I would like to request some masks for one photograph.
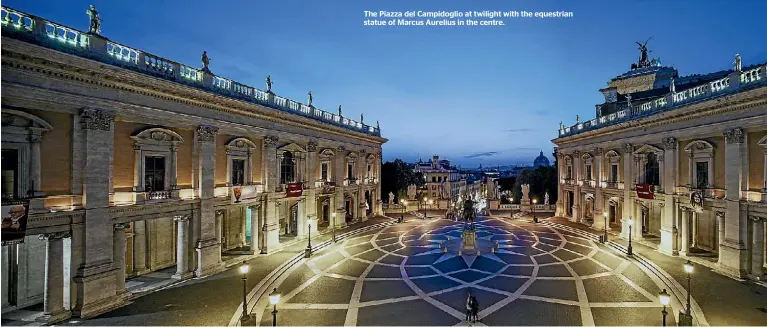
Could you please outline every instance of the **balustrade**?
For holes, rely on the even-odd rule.
[[[91,49],[90,37],[99,38],[99,35],[90,36],[86,33],[3,6],[0,21],[4,29],[3,33],[10,31],[14,33],[18,31],[24,31],[58,40],[64,44],[78,48],[84,52],[88,52],[88,58],[95,59],[108,57],[120,61],[133,64],[137,70],[150,72],[171,80],[183,79],[201,87],[204,73],[200,70],[108,40],[104,42],[106,49]],[[260,103],[269,103],[275,106],[292,110],[323,121],[342,125],[348,128],[375,135],[380,135],[380,129],[346,118],[291,100],[221,77],[212,74],[211,84],[214,90],[223,90],[224,95],[236,94]]]
[[[114,42],[108,41],[107,44],[107,53],[111,56],[118,60],[129,62],[134,64],[138,64],[139,51],[131,48]]]
[[[730,85],[730,81],[729,77],[727,77],[711,82],[710,85],[711,90],[715,93],[721,91],[728,89]]]
[[[146,194],[146,199],[149,200],[155,200],[170,199],[171,197],[171,191],[147,191]]]
[[[761,75],[762,67],[757,67],[757,68],[746,71],[741,74],[741,84],[746,84],[760,80],[762,77]]]

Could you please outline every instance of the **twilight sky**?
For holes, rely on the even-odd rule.
[[[86,31],[89,22],[85,10],[93,2],[102,16],[102,35],[120,43],[192,66],[199,66],[201,51],[208,50],[213,73],[263,89],[265,76],[271,73],[276,93],[305,103],[307,91],[311,90],[317,107],[333,112],[342,104],[344,115],[358,119],[361,112],[369,125],[379,119],[383,135],[390,140],[384,146],[384,159],[402,158],[409,161],[437,154],[465,167],[530,163],[541,149],[549,158],[560,120],[572,125],[578,113],[584,120],[594,118],[594,105],[604,101],[599,91],[609,79],[627,71],[639,55],[635,42],[653,38],[648,45],[651,58],[660,57],[664,65],[674,66],[683,75],[729,69],[735,53],[741,53],[745,65],[767,61],[767,43],[763,40],[767,27],[758,14],[767,11],[767,0],[730,0],[560,1],[376,0],[366,1],[352,0],[172,1],[150,0],[117,1],[107,0],[5,0],[2,4]],[[500,27],[363,27],[363,10],[380,11],[435,10],[481,10],[572,11],[575,17],[563,19],[517,18]]]

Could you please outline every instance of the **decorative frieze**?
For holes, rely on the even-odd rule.
[[[218,132],[218,128],[214,126],[206,125],[200,125],[197,129],[198,137],[198,141],[201,142],[213,142],[215,141],[215,137]]]
[[[742,128],[732,128],[734,129],[729,129],[724,132],[724,136],[727,144],[739,144],[744,142],[744,136],[745,136],[744,132]]]
[[[41,234],[37,237],[41,240],[56,240],[71,237],[71,232],[69,231],[63,231],[59,232],[55,232],[43,234]]]
[[[83,108],[80,114],[80,120],[81,128],[84,129],[108,131],[110,130],[115,118],[115,114],[113,111],[101,109],[93,108]]]
[[[263,141],[264,147],[275,147],[279,139],[277,136],[266,136]]]
[[[672,137],[668,137],[663,139],[663,144],[665,149],[668,150],[673,150],[677,149],[677,142],[676,138]]]
[[[318,144],[314,141],[309,141],[307,144],[307,151],[310,152],[316,152]]]

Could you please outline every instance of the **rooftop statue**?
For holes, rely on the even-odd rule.
[[[672,77],[670,81],[670,91],[671,93],[675,93],[675,79]]]
[[[202,70],[210,72],[209,71],[210,58],[208,56],[206,51],[203,51],[203,53],[201,59],[203,66]]]
[[[271,92],[272,86],[272,81],[270,77],[270,75],[269,74],[266,78],[266,85],[267,87],[266,92]]]
[[[640,67],[644,67],[648,65],[649,64],[648,57],[648,53],[649,51],[647,47],[647,44],[651,38],[650,38],[642,44],[638,42],[634,42],[639,45],[640,55],[639,63],[638,63]]]
[[[342,107],[343,106],[339,105],[338,110],[338,116],[341,117],[342,117]]]
[[[741,57],[737,52],[733,63],[734,65],[734,70],[737,72],[741,72],[742,70],[742,61]]]
[[[630,108],[632,107],[631,98],[631,94],[627,94],[626,96],[627,102],[628,107]]]
[[[364,125],[364,115],[362,112],[360,115],[360,123],[363,123]]]
[[[312,93],[310,90],[308,93],[308,104],[306,105],[311,106],[312,106],[313,98]]]
[[[97,11],[95,5],[90,5],[90,7],[86,12],[86,13],[90,18],[89,33],[100,34],[100,31],[101,19],[98,12]]]
[[[380,125],[378,119],[376,122],[376,128],[380,130]]]

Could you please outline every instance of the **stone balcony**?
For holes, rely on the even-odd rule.
[[[137,191],[115,192],[111,196],[111,203],[117,206],[128,205],[152,203],[157,203],[177,201],[184,199],[194,198],[194,189],[180,189],[174,188],[169,190],[147,191]]]
[[[613,181],[604,181],[601,183],[601,187],[607,189],[623,190],[625,186],[623,182]]]
[[[578,184],[578,185],[592,188],[596,187],[596,181],[592,180],[580,180]]]

